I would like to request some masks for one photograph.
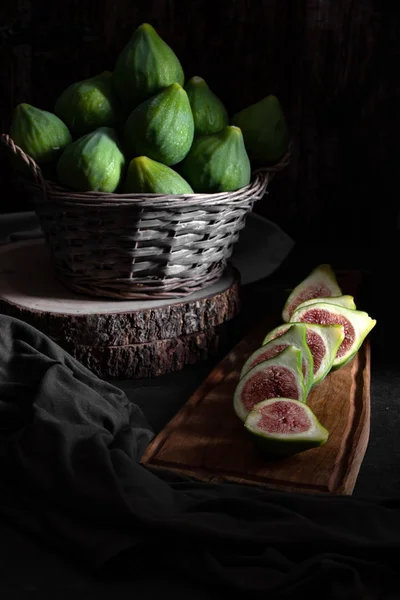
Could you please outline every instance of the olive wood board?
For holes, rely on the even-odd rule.
[[[306,451],[285,459],[269,460],[262,458],[247,435],[243,425],[233,411],[233,396],[242,365],[251,352],[260,346],[266,334],[276,323],[272,324],[270,318],[262,322],[229,353],[216,367],[177,414],[153,440],[143,455],[142,464],[155,469],[168,469],[201,481],[218,483],[229,482],[297,492],[348,495],[352,494],[368,443],[370,427],[370,344],[367,336],[355,357],[346,366],[331,372],[309,392],[307,403],[329,432],[329,439],[322,447]]]

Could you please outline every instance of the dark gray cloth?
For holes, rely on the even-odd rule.
[[[396,598],[397,557],[400,547],[400,503],[398,498],[361,498],[305,495],[263,490],[244,486],[203,484],[165,472],[161,475],[141,466],[138,461],[153,434],[139,408],[130,402],[121,390],[97,378],[43,334],[21,321],[0,315],[0,514],[10,523],[40,537],[90,568],[117,578],[122,571],[134,580],[136,572],[150,564],[156,574],[158,564],[214,586],[222,585],[227,590],[244,590],[247,597],[299,598],[299,594],[307,594],[309,598],[371,599]]]

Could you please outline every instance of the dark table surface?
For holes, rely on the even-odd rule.
[[[187,367],[180,372],[148,380],[112,381],[125,391],[130,400],[141,406],[155,432],[159,432],[190,396],[215,365],[265,312],[279,309],[289,287],[294,285],[319,263],[328,262],[336,269],[360,268],[364,274],[364,282],[357,299],[358,306],[377,319],[377,325],[370,335],[371,347],[371,427],[369,443],[354,491],[354,496],[391,496],[400,494],[400,373],[397,341],[400,330],[395,301],[388,307],[393,288],[388,287],[392,265],[384,257],[400,255],[397,236],[380,244],[363,248],[352,248],[342,243],[331,247],[317,248],[307,244],[297,244],[282,265],[273,275],[242,288],[242,309],[240,314],[227,325],[227,339],[217,356],[210,360]],[[6,600],[25,598],[71,598],[75,596],[95,599],[131,595],[148,600],[162,594],[172,595],[176,598],[220,598],[220,592],[204,588],[195,583],[162,571],[161,567],[151,565],[148,571],[137,574],[134,580],[107,581],[98,579],[83,570],[71,560],[57,554],[37,541],[10,527],[4,522],[0,522],[0,598]]]

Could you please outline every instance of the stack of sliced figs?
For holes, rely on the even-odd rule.
[[[262,345],[248,357],[242,368],[234,396],[234,409],[238,417],[244,422],[245,428],[264,455],[271,457],[284,457],[323,445],[328,439],[329,433],[306,403],[310,390],[324,379],[331,370],[337,370],[353,359],[368,334],[377,322],[365,312],[357,309],[353,296],[343,294],[331,265],[321,263],[303,281],[294,288],[287,299],[282,312],[283,323],[267,334]]]

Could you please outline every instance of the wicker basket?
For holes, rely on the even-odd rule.
[[[256,201],[263,197],[273,174],[286,166],[289,161],[290,151],[278,165],[255,171],[249,185],[235,192],[210,194],[176,195],[102,193],[98,192],[77,193],[60,187],[55,183],[44,179],[38,165],[16,145],[8,135],[2,134],[1,139],[13,153],[21,157],[32,173],[32,181],[25,181],[32,193],[32,201],[41,224],[49,250],[55,277],[71,290],[88,295],[122,299],[147,299],[184,297],[214,283],[221,277],[248,214]]]

